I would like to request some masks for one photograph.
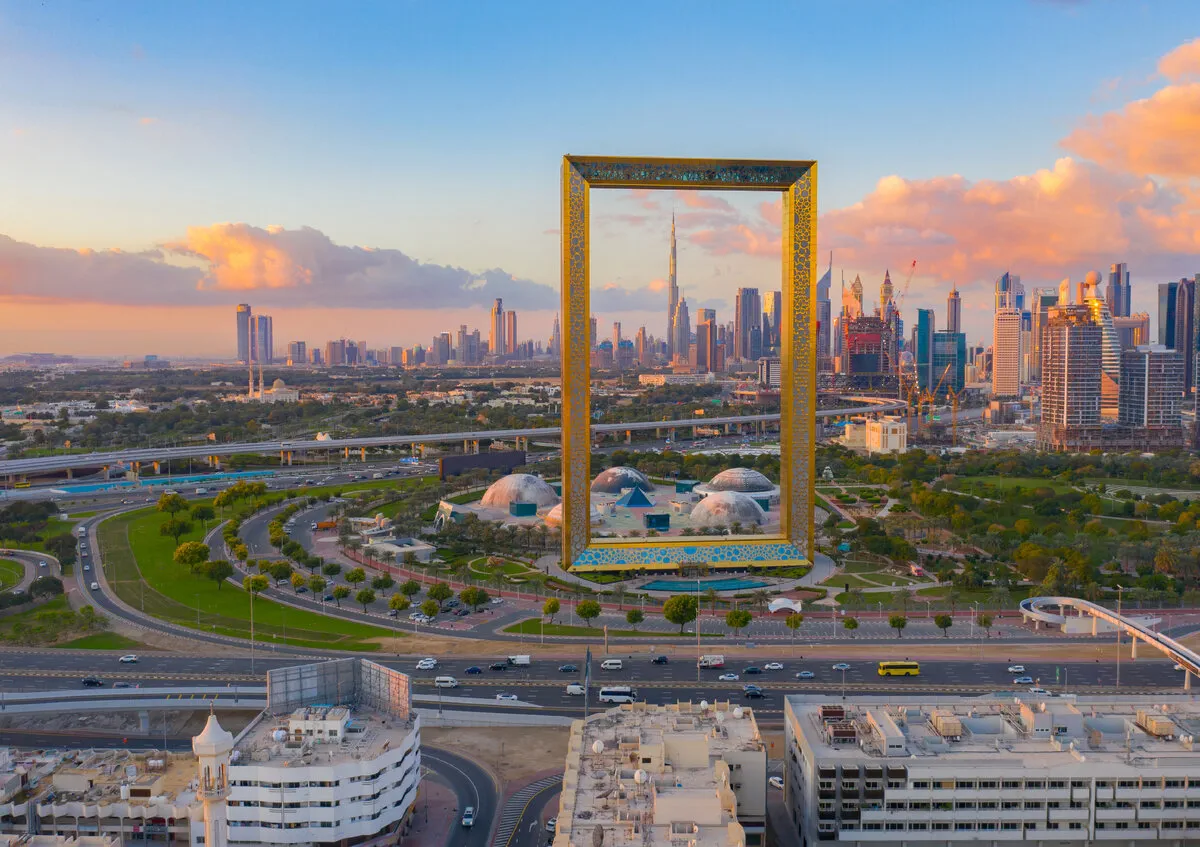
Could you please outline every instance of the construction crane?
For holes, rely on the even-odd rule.
[[[918,402],[918,424],[920,418],[921,408],[921,404],[928,403],[930,417],[932,418],[932,414],[937,395],[943,384],[953,365],[952,363],[947,365],[941,374],[939,379],[932,391],[927,390],[920,395]]]
[[[899,295],[896,299],[896,305],[897,311],[902,311],[902,306],[917,265],[917,260],[913,259],[911,263]]]

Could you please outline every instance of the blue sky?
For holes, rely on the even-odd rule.
[[[1200,34],[1200,3],[1006,2],[721,3],[483,3],[310,3],[0,2],[0,235],[37,247],[145,250],[222,221],[318,230],[338,245],[391,248],[418,260],[480,272],[491,268],[557,288],[558,171],[562,153],[585,153],[818,159],[822,212],[855,206],[889,174],[917,182],[957,174],[969,181],[1006,181],[1053,167],[1066,137],[1087,118],[1154,94],[1158,59]],[[664,272],[660,243],[631,257],[631,284],[643,284]],[[915,246],[903,245],[893,261],[863,254],[849,270],[867,275],[908,264]],[[397,338],[367,337],[379,345],[427,340],[397,316]],[[256,293],[218,289],[207,302],[215,310]],[[928,281],[929,300],[940,302],[949,273],[935,273]],[[75,303],[107,302],[103,290],[79,290]],[[197,338],[181,352],[226,352]],[[1067,262],[1059,275],[1081,276],[1091,267]],[[525,324],[543,334],[550,311]],[[0,297],[20,292],[1,276]],[[297,316],[296,335],[318,331]],[[361,335],[352,324],[326,333]]]

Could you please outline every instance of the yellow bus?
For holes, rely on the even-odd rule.
[[[31,482],[14,482],[14,488],[22,489],[23,488],[31,488]]]
[[[915,661],[882,661],[878,663],[878,676],[915,676],[920,674],[919,663]]]

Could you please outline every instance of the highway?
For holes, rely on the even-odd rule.
[[[490,440],[509,440],[517,438],[561,438],[562,427],[533,428],[410,435],[378,436],[331,440],[312,439],[251,442],[212,443],[181,447],[150,447],[99,453],[59,455],[0,461],[0,478],[88,467],[110,467],[137,462],[146,463],[254,453],[274,454],[292,452],[350,450],[444,442]],[[715,418],[600,424],[592,425],[592,432],[597,434],[660,429],[769,423],[779,421],[779,413]],[[904,401],[885,398],[847,397],[848,401],[861,403],[851,407],[817,410],[814,415],[819,418],[898,411],[905,407]]]

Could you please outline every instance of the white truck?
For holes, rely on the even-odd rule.
[[[531,655],[514,655],[508,657],[508,664],[512,666],[527,666],[531,665]]]
[[[725,656],[718,654],[713,654],[709,655],[702,655],[698,661],[699,668],[710,668],[712,669],[723,668],[725,664]]]

